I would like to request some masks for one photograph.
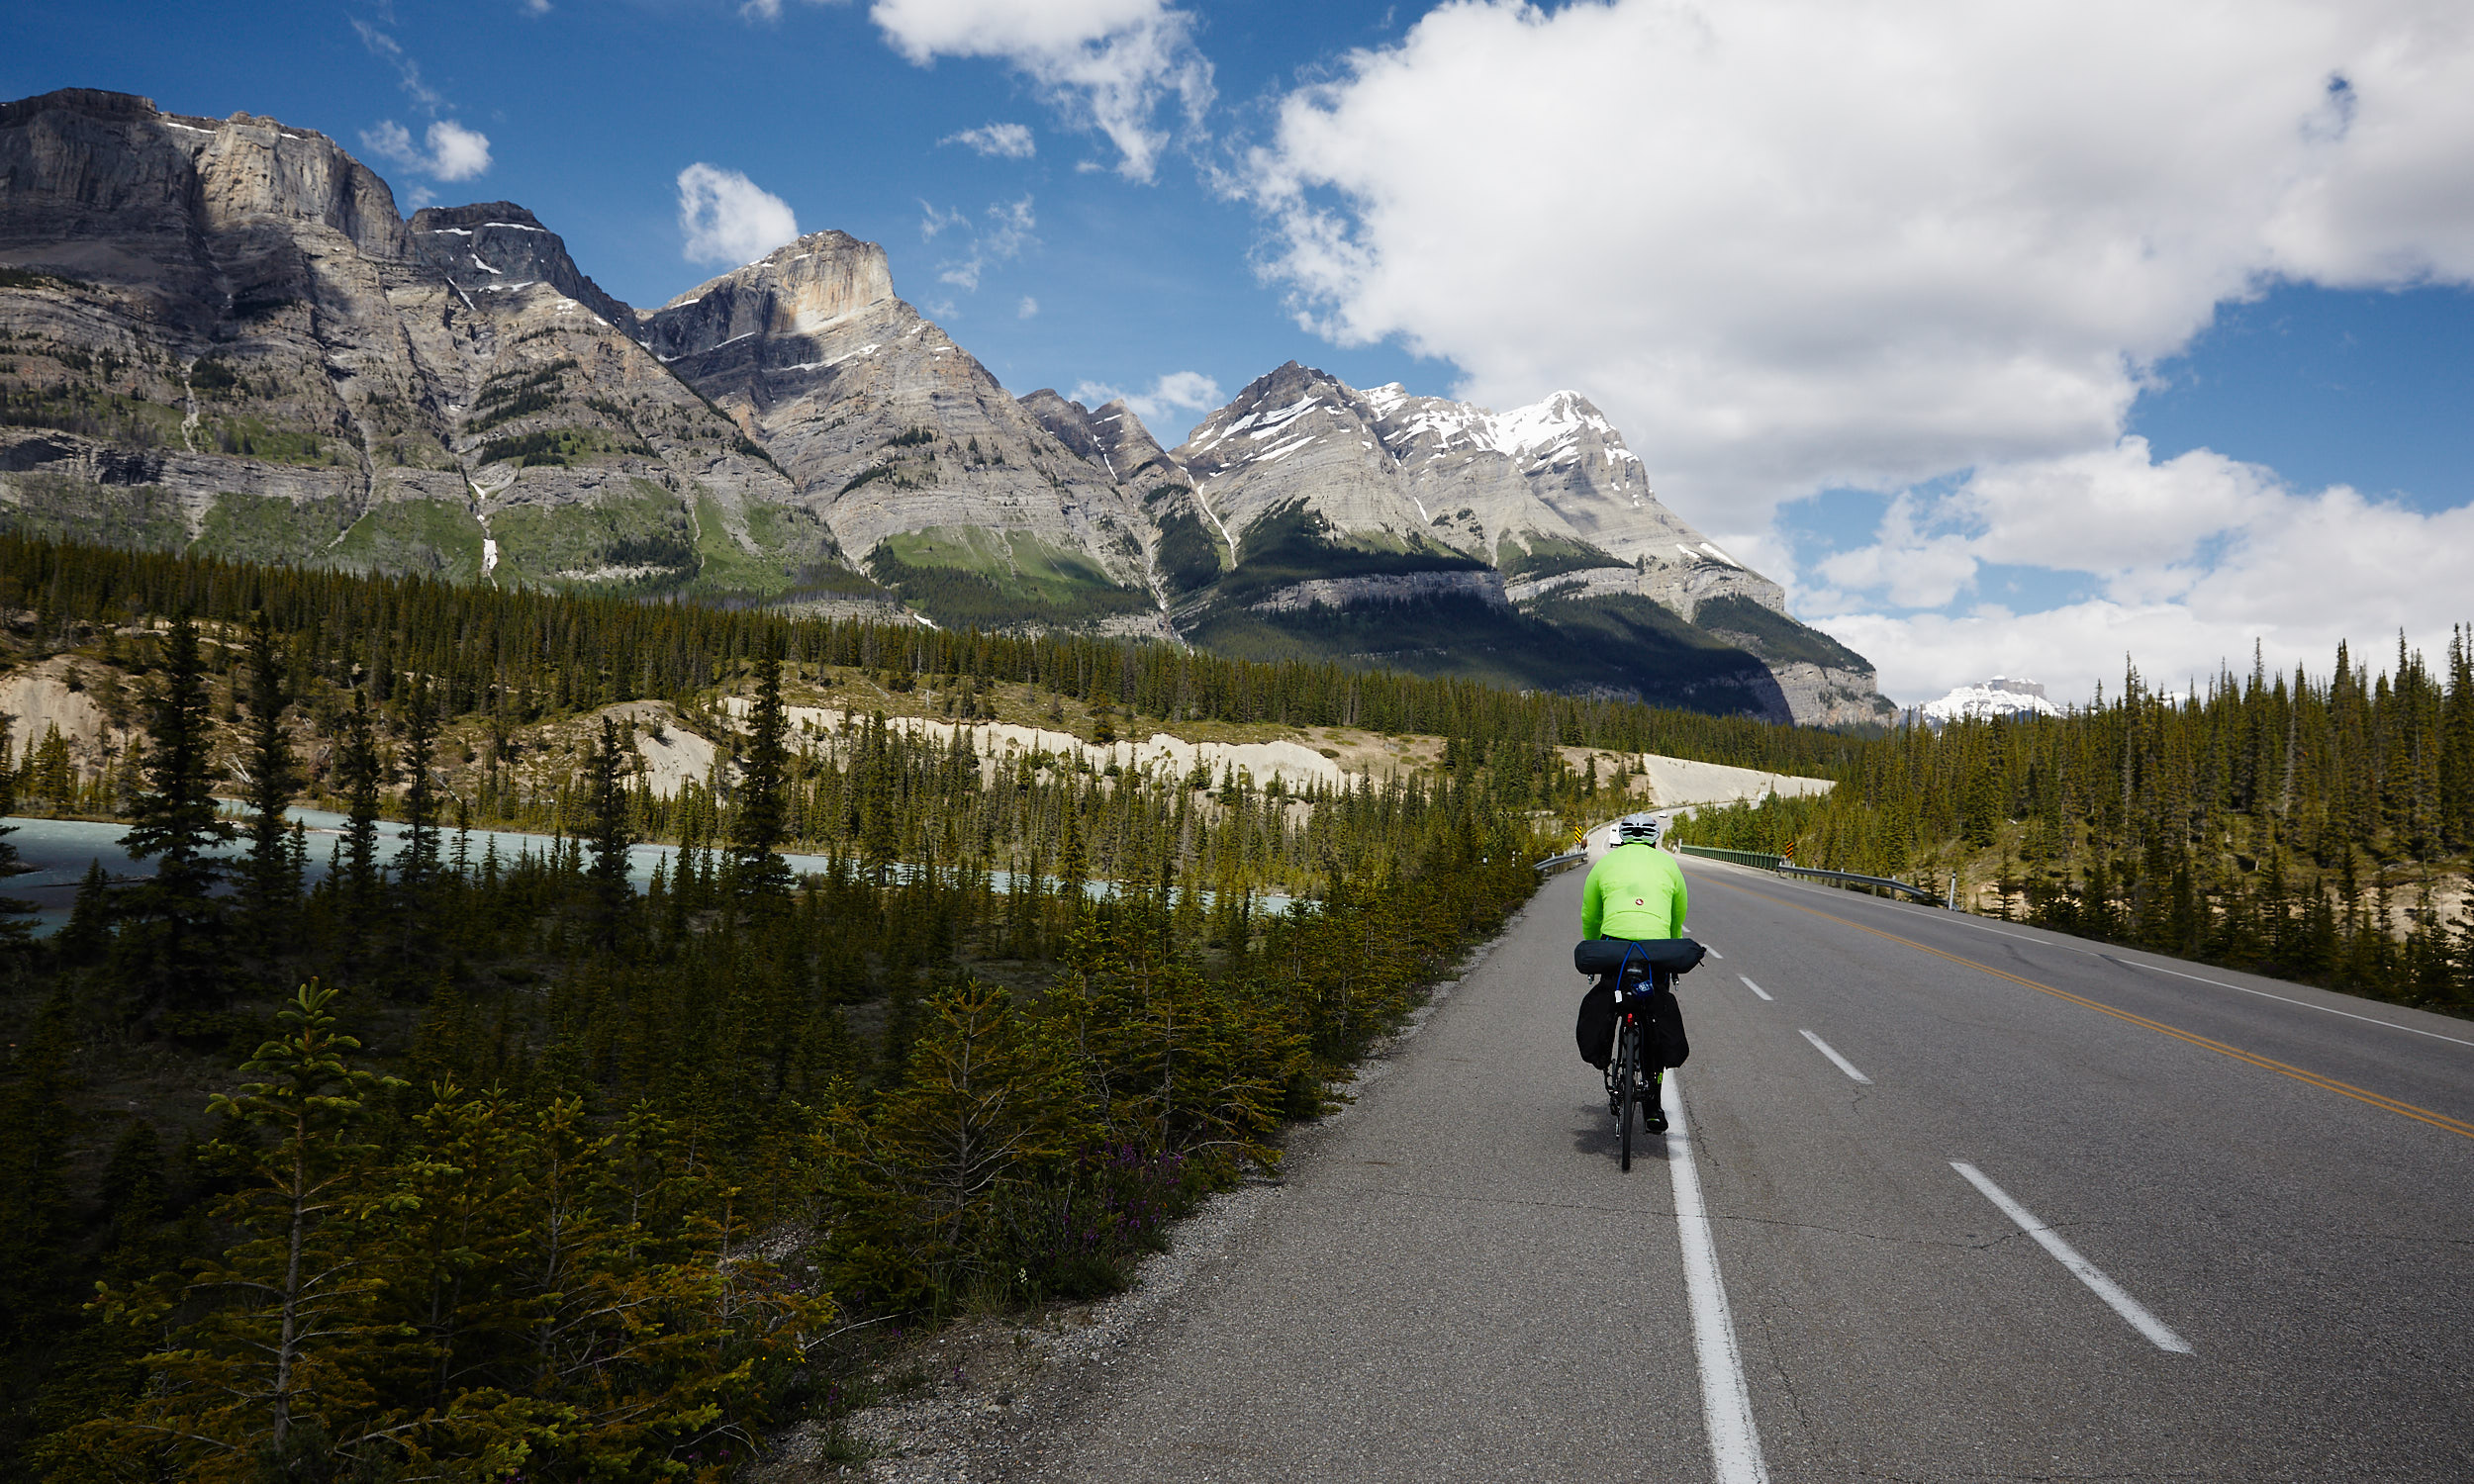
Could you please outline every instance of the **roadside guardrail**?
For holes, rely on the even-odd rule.
[[[1835,884],[1860,886],[1905,892],[1922,902],[1942,906],[1951,904],[1944,893],[1892,879],[1796,866],[1789,863],[1781,856],[1685,844],[1672,846],[1678,853],[1719,860],[1788,876],[1825,881]]]

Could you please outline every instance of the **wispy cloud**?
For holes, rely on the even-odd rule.
[[[1016,313],[1018,319],[1026,320],[1036,317],[1041,309],[1035,297],[1024,295],[1018,302]]]
[[[485,135],[441,114],[448,110],[450,101],[424,80],[418,63],[392,35],[365,19],[353,17],[350,23],[368,50],[395,70],[401,88],[417,109],[431,120],[419,143],[410,130],[390,117],[360,134],[361,144],[373,155],[402,167],[443,181],[459,181],[483,175],[492,165],[491,142]],[[432,198],[427,187],[416,187],[407,198],[417,207]],[[547,0],[529,0],[540,12],[548,10]]]
[[[960,143],[987,157],[1029,159],[1036,154],[1036,144],[1030,128],[1018,123],[993,123],[983,127],[959,132],[939,140],[940,144]]]
[[[940,264],[939,279],[968,293],[976,292],[987,268],[1012,259],[1038,240],[1033,234],[1036,223],[1032,197],[1026,195],[1015,201],[990,204],[981,218],[974,218],[958,209],[942,209],[923,201],[921,231],[923,240],[933,240],[947,233],[959,233],[965,245],[960,254]]]
[[[392,36],[360,18],[351,18],[351,24],[369,51],[389,63],[397,72],[402,90],[426,113],[434,116],[447,106],[447,100],[423,80],[418,63]]]
[[[1156,122],[1161,106],[1173,96],[1182,107],[1189,130],[1197,130],[1213,97],[1212,68],[1192,41],[1192,17],[1158,0],[1045,0],[1037,5],[1011,0],[875,0],[869,14],[894,48],[916,65],[927,65],[940,56],[998,58],[1024,75],[1073,127],[1104,134],[1119,155],[1115,170],[1130,180],[1149,182],[1170,133]],[[764,0],[768,14],[778,13],[779,0]]]

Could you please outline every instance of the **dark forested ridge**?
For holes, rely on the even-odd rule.
[[[2019,916],[2066,931],[2464,1014],[2474,1013],[2474,913],[2468,903],[2469,855],[2474,853],[2474,629],[2457,629],[2439,670],[2402,642],[2382,674],[2340,644],[2328,673],[2223,675],[2184,696],[2150,690],[2133,668],[2115,697],[2057,717],[1961,721],[1943,730],[1907,729],[1869,747],[1829,796],[1703,812],[1684,826],[1683,839],[1764,853],[1791,849],[1799,864],[1940,881],[1955,871],[1972,909]]]

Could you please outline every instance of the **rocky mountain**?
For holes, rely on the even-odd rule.
[[[404,222],[385,183],[325,136],[241,114],[220,121],[165,114],[130,95],[68,90],[0,106],[0,522],[25,530],[345,568],[743,600],[994,626],[1053,626],[1168,638],[1257,657],[1305,655],[1822,722],[1874,718],[1870,666],[1786,614],[1779,592],[1660,505],[1618,432],[1571,392],[1503,415],[1390,386],[1362,392],[1293,361],[1258,380],[1169,451],[1122,401],[1091,410],[1046,389],[1019,399],[895,291],[883,249],[834,231],[813,233],[648,311],[618,302],[579,268],[554,231],[514,202],[428,208]]]
[[[528,209],[504,201],[445,208],[431,207],[417,212],[407,227],[416,251],[469,295],[517,292],[543,283],[566,298],[581,303],[609,324],[632,335],[637,331],[636,311],[611,297],[575,266],[562,238],[541,225]]]
[[[946,620],[993,624],[1029,620],[1087,623],[1109,631],[1168,635],[1148,576],[1148,523],[1139,497],[1098,462],[1066,446],[941,329],[894,294],[883,248],[833,231],[803,237],[761,260],[707,282],[643,317],[644,344],[669,370],[735,419],[792,477],[799,502],[829,525],[842,549],[864,559],[875,574]]]
[[[1569,685],[1628,688],[1589,671],[1613,669],[1664,692],[1820,724],[1878,721],[1886,710],[1865,660],[1786,613],[1781,589],[1732,558],[1655,498],[1638,459],[1595,406],[1571,391],[1502,414],[1448,399],[1412,396],[1395,384],[1363,392],[1294,361],[1258,380],[1205,419],[1170,457],[1187,471],[1232,561],[1230,574],[1178,609],[1180,628],[1233,639],[1232,626],[1299,626],[1313,610],[1443,603],[1456,606],[1454,644],[1465,649],[1498,629],[1502,653],[1527,655],[1518,666]],[[1418,636],[1394,620],[1392,662],[1417,664]]]
[[[399,219],[388,186],[325,136],[241,114],[220,121],[162,114],[143,98],[71,89],[0,107],[0,495],[18,528],[265,559],[480,579],[607,584],[627,590],[785,595],[802,585],[867,597],[875,587],[841,562],[828,530],[797,507],[791,482],[764,451],[626,334],[631,315],[591,285],[529,214],[496,205]]]

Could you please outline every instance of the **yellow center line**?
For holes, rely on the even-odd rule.
[[[1933,947],[1815,908],[1720,881],[1717,885],[1834,922],[2159,1033],[2247,1064],[2468,1138],[2474,1138],[2474,1123],[2453,1118],[2256,1054]]]

